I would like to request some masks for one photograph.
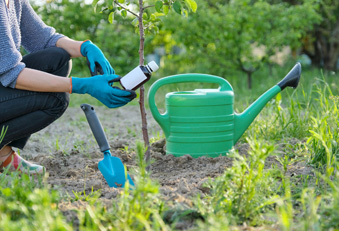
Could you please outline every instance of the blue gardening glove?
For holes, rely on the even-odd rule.
[[[99,73],[103,75],[104,74],[115,74],[114,70],[107,59],[105,57],[101,50],[94,44],[90,41],[88,40],[84,42],[83,42],[80,48],[81,54],[87,58],[87,63],[89,67],[92,76],[96,75]]]
[[[92,77],[86,78],[81,78],[71,77],[71,84],[72,86],[71,93],[86,94],[86,93],[97,99],[105,105],[110,108],[115,108],[120,107],[126,104],[132,100],[136,97],[136,93],[134,91],[126,90],[122,90],[116,87],[112,87],[109,82],[115,81],[113,80],[120,77],[116,75],[97,75]]]

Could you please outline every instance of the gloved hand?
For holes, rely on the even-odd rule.
[[[105,105],[110,108],[115,108],[120,107],[126,104],[132,100],[136,97],[136,92],[129,90],[122,90],[116,87],[112,87],[109,82],[115,81],[113,80],[120,77],[116,75],[98,75],[93,77],[85,78],[81,78],[71,77],[70,79],[72,87],[70,93],[86,94],[86,93],[94,97],[100,101]]]
[[[88,40],[84,42],[83,42],[80,48],[81,54],[87,58],[87,62],[89,66],[90,70],[92,76],[97,75],[97,71],[101,74],[115,74],[114,70],[107,59],[105,57],[101,50],[94,44],[90,41]]]

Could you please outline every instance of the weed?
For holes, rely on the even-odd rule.
[[[156,142],[160,140],[165,138],[165,135],[163,134],[160,135],[160,133],[158,130],[155,135],[155,133],[153,133],[151,139],[150,137],[150,142],[151,144]]]
[[[73,196],[74,194],[74,198],[69,195],[70,200],[73,201],[81,201],[92,202],[96,202],[101,195],[101,194],[100,190],[96,191],[93,190],[93,186],[91,189],[91,192],[87,195],[85,190],[84,190],[81,192],[76,192],[72,190]]]
[[[132,137],[136,137],[136,133],[135,129],[133,129],[129,127],[125,128],[127,129],[127,133],[131,135]]]
[[[223,175],[215,180],[210,182],[211,194],[207,196],[207,205],[208,210],[213,211],[215,214],[224,213],[229,215],[230,220],[236,224],[241,224],[248,221],[252,224],[256,224],[257,225],[263,222],[261,215],[272,202],[272,198],[274,198],[275,190],[277,189],[273,179],[268,172],[264,171],[265,160],[274,150],[273,145],[269,145],[261,141],[258,141],[254,138],[250,139],[247,139],[251,149],[247,157],[241,156],[236,152],[231,153],[234,159],[233,166],[225,171]],[[203,208],[202,214],[206,214],[207,210]]]
[[[311,152],[310,161],[314,166],[322,168],[323,171],[326,171],[326,175],[331,176],[334,170],[334,165],[335,161],[339,158],[339,148],[337,143],[339,142],[339,134],[338,136],[339,123],[338,119],[339,113],[337,105],[338,103],[330,88],[328,84],[323,80],[324,87],[317,86],[315,91],[318,95],[317,102],[318,100],[318,108],[317,112],[315,116],[311,117],[311,121],[312,127],[310,130],[311,135],[308,139],[307,142],[309,149]]]
[[[303,230],[308,231],[317,230],[321,230],[320,215],[318,212],[319,207],[321,200],[321,196],[316,196],[314,192],[314,189],[310,188],[307,188],[303,190],[302,195],[300,200],[301,200],[303,211],[304,211],[301,224],[303,224]]]
[[[320,209],[318,210],[318,214],[321,215],[322,220],[318,219],[321,221],[322,227],[325,230],[335,229],[339,229],[339,219],[338,221],[339,213],[339,172],[337,171],[332,178],[332,179],[324,175],[319,174],[320,177],[325,181],[329,188],[323,195],[320,204]],[[335,165],[339,165],[338,161]]]
[[[74,151],[85,152],[86,148],[85,150],[85,143],[86,145],[85,141],[81,140],[76,140],[73,144],[73,149]]]
[[[59,137],[57,137],[55,143],[56,141],[55,146],[55,150],[58,151],[60,150],[59,139]]]
[[[8,175],[4,173],[0,175],[0,218],[0,228],[4,228],[4,230],[60,230],[64,231],[68,230],[72,230],[68,223],[67,223],[58,209],[58,203],[60,199],[57,191],[50,191],[45,186],[35,182],[34,178],[27,175],[15,172]]]
[[[0,143],[1,143],[7,131],[8,127],[9,126],[3,126],[1,130],[0,137]]]
[[[79,216],[81,225],[80,229],[85,230],[104,230],[103,227],[110,227],[111,230],[169,230],[170,228],[166,225],[161,216],[161,214],[164,208],[164,203],[159,196],[159,184],[150,179],[149,174],[146,170],[146,164],[143,157],[145,151],[142,143],[137,143],[137,152],[139,164],[139,173],[136,177],[135,182],[136,186],[131,190],[128,183],[126,184],[124,189],[113,204],[113,208],[111,210],[107,210],[103,207],[99,205],[87,207],[85,212]]]
[[[130,146],[126,145],[122,148],[121,149],[122,151],[127,154],[128,152],[129,154],[129,147]]]
[[[284,194],[285,192],[284,197],[280,197],[276,200],[277,204],[276,212],[279,219],[279,223],[282,231],[291,231],[294,223],[293,220],[294,215],[293,212],[293,208],[291,195],[291,191],[289,178],[283,177],[282,186],[283,184]]]
[[[295,160],[291,160],[288,155],[284,155],[283,157],[281,156],[277,156],[276,158],[278,162],[282,165],[283,169],[283,176],[285,176],[287,172],[288,166],[297,160],[293,159]]]

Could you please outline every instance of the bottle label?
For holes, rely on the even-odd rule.
[[[133,70],[123,77],[120,80],[121,85],[127,90],[131,90],[132,89],[140,83],[147,79],[147,78],[139,66],[133,69]]]

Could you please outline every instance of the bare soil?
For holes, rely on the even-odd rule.
[[[62,117],[48,127],[33,135],[21,155],[28,159],[45,166],[48,173],[48,182],[53,188],[58,188],[63,192],[73,196],[73,191],[89,193],[93,190],[101,190],[101,197],[108,199],[114,198],[120,190],[109,187],[98,169],[98,163],[103,157],[93,136],[84,114],[80,108],[69,108]],[[159,182],[161,186],[161,192],[169,199],[184,200],[190,196],[204,193],[203,183],[209,178],[214,178],[222,174],[225,168],[231,166],[232,162],[231,158],[224,156],[213,158],[202,157],[194,158],[188,155],[177,157],[165,154],[165,141],[159,126],[148,112],[148,125],[150,137],[156,137],[157,141],[152,144],[152,152],[151,177]],[[104,128],[113,155],[119,157],[126,166],[132,178],[135,173],[134,169],[137,164],[135,149],[137,140],[142,142],[139,108],[135,106],[125,106],[125,107],[111,110],[103,107],[95,107],[96,112]]]
[[[108,203],[118,195],[120,189],[110,188],[98,169],[98,163],[103,157],[93,136],[83,112],[80,108],[69,108],[62,117],[48,127],[33,135],[25,148],[20,154],[27,159],[45,166],[48,174],[47,182],[52,187],[59,190],[64,195],[74,196],[74,192],[84,192],[88,195],[92,190],[101,192],[100,199]],[[198,194],[202,195],[208,193],[208,189],[204,187],[204,183],[210,178],[215,178],[222,174],[224,170],[232,165],[232,158],[225,156],[210,158],[205,157],[193,158],[188,155],[177,157],[165,154],[165,140],[162,136],[162,130],[148,112],[148,125],[150,137],[157,137],[156,142],[152,144],[152,154],[151,177],[161,185],[161,193],[165,200],[190,205],[192,197]],[[104,107],[94,107],[103,126],[110,145],[112,154],[119,157],[126,166],[130,175],[134,177],[137,164],[135,151],[136,141],[142,141],[140,113],[138,106],[127,106],[117,109],[108,109]],[[289,166],[287,174],[294,175],[303,175],[312,174],[312,170],[303,163],[294,163],[293,166]],[[59,205],[66,215],[73,216],[72,208],[82,207],[85,203],[79,202]],[[240,154],[246,155],[248,151],[248,145],[239,143],[236,147]],[[274,156],[267,158],[266,164],[268,168],[273,165],[281,166]]]

